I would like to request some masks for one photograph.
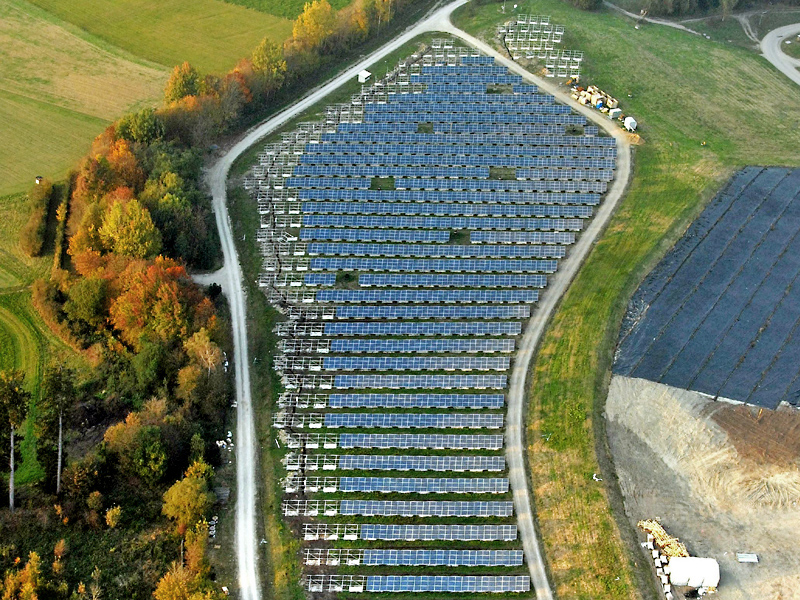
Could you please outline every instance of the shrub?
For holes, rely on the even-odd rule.
[[[48,180],[44,179],[39,183],[33,186],[28,194],[30,210],[29,220],[20,232],[20,244],[24,252],[32,257],[41,255],[44,244],[50,205],[53,194],[53,184]]]

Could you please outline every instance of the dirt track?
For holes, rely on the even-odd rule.
[[[616,376],[612,380],[606,407],[608,436],[628,516],[633,523],[642,518],[659,517],[668,531],[686,543],[691,554],[716,558],[721,566],[720,600],[786,600],[800,598],[800,555],[795,548],[800,527],[800,443],[800,412],[790,408],[773,412],[712,401],[700,394],[642,380]],[[761,562],[756,565],[737,563],[736,552],[756,552]]]

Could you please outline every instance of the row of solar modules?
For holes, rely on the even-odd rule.
[[[301,229],[299,238],[304,241],[321,240],[371,242],[433,242],[444,243],[450,240],[450,231],[400,230],[370,230],[328,229]],[[543,232],[482,231],[478,232],[470,232],[470,243],[527,244],[542,244],[569,245],[575,243],[575,234],[570,232]]]
[[[546,158],[539,156],[494,155],[480,155],[475,153],[465,154],[429,155],[425,154],[355,154],[351,153],[335,155],[330,154],[310,155],[306,154],[305,164],[373,165],[432,165],[462,167],[472,166],[518,168],[537,167],[546,161],[561,161],[568,160],[578,161],[591,160],[602,161],[606,159],[574,158]]]
[[[350,516],[390,516],[413,517],[510,517],[513,513],[513,501],[394,501],[372,500],[342,500],[339,509],[340,514]]]
[[[501,319],[526,318],[530,316],[531,308],[527,305],[476,305],[446,306],[426,305],[384,306],[352,305],[354,306],[336,306],[336,318],[341,319],[378,319],[382,320],[413,319],[431,319],[442,320],[462,318]]]
[[[469,63],[456,66],[438,65],[422,66],[422,73],[429,74],[452,75],[474,75],[478,74],[487,75],[503,75],[508,72],[506,67],[489,64],[470,64]]]
[[[503,427],[504,418],[502,414],[466,413],[447,413],[437,414],[415,413],[324,413],[324,423],[326,428],[428,428],[432,429],[449,428],[464,428],[499,429]]]
[[[486,494],[503,494],[508,492],[509,488],[508,479],[502,478],[478,478],[474,477],[452,478],[402,478],[380,477],[336,477],[320,478],[310,477],[294,479],[288,481],[296,481],[299,487],[307,491],[319,488],[324,490],[329,489],[344,493],[358,492],[363,493],[401,493],[426,494],[430,493],[445,494],[453,493]]]
[[[563,135],[497,136],[497,143],[502,145],[487,145],[482,136],[480,142],[474,138],[468,141],[467,136],[445,136],[438,134],[379,133],[375,134],[360,133],[325,133],[322,138],[332,140],[321,143],[306,144],[305,152],[314,154],[329,153],[337,154],[347,152],[398,154],[466,154],[470,153],[499,155],[568,156],[566,148],[615,148],[615,138]],[[616,154],[609,153],[598,156],[612,157]],[[446,141],[452,137],[452,142]]]
[[[341,455],[338,459],[338,468],[342,470],[385,470],[408,471],[452,471],[457,472],[480,471],[505,471],[505,458],[501,456],[411,456],[389,455]]]
[[[308,540],[313,537],[331,539],[351,529],[355,530],[358,538],[365,541],[392,540],[417,541],[513,541],[517,539],[517,525],[399,525],[377,524],[311,524],[305,523],[303,529],[303,537]]]
[[[473,167],[467,166],[452,167],[436,166],[423,166],[413,167],[388,165],[358,165],[342,166],[330,164],[326,165],[322,164],[316,165],[305,164],[294,167],[293,174],[297,176],[378,177],[393,177],[456,178],[460,177],[471,178],[489,178],[489,171],[488,167],[478,166]]]
[[[566,250],[565,246],[547,245],[487,245],[483,246],[465,245],[448,245],[444,246],[428,245],[358,243],[333,243],[315,242],[308,245],[306,251],[308,255],[383,256],[442,257],[519,257],[560,258],[566,255]]]
[[[400,525],[378,524],[362,524],[360,528],[361,539],[368,540],[428,540],[435,541],[439,540],[468,541],[511,541],[517,538],[517,525]]]
[[[367,576],[365,591],[372,592],[436,592],[471,593],[530,592],[530,576],[396,576],[388,575],[386,576]]]
[[[507,387],[508,379],[506,375],[336,375],[333,384],[335,388],[342,389],[471,389],[503,389]]]
[[[424,104],[437,105],[455,103],[506,104],[520,106],[527,104],[555,104],[555,98],[549,94],[491,94],[485,92],[481,94],[424,93],[408,93],[404,94],[398,93],[390,93],[387,97],[389,105],[404,104]]]
[[[445,86],[450,87],[465,84],[469,86],[504,85],[522,83],[522,77],[518,75],[470,75],[466,74],[462,75],[438,74],[410,74],[408,80],[412,83],[433,84],[433,87]]]
[[[429,123],[433,130],[434,134],[420,134],[432,137],[436,135],[446,139],[448,135],[461,134],[460,138],[466,143],[478,144],[475,139],[468,140],[465,134],[473,134],[478,133],[485,134],[490,143],[509,144],[518,144],[523,143],[516,138],[525,135],[533,136],[545,134],[554,135],[565,135],[566,125],[562,124],[528,123],[472,123],[450,122]],[[340,123],[337,129],[338,133],[324,132],[321,136],[354,133],[384,133],[389,135],[410,134],[419,134],[419,124],[408,121],[392,127],[393,123]],[[584,125],[584,134],[594,136],[599,133],[596,126]]]
[[[542,203],[549,208],[537,207],[537,210],[563,210],[549,205],[595,205],[600,203],[600,195],[596,193],[530,192],[445,191],[425,190],[390,190],[382,192],[374,190],[350,189],[329,190],[303,189],[297,191],[295,197],[303,202],[303,208],[313,209],[317,204],[306,205],[305,203],[320,200],[334,201],[341,200],[351,203],[372,203],[389,204],[402,208],[403,204],[423,203],[484,204],[491,206],[500,206],[513,203],[523,205],[536,205],[532,203]],[[404,210],[421,210],[412,208],[406,206]]]
[[[549,179],[556,178],[573,180],[577,179],[607,181],[613,180],[613,171],[606,169],[560,169],[538,168],[518,168],[516,171],[516,178],[541,179]]]
[[[314,270],[353,271],[428,272],[455,273],[477,273],[482,272],[505,273],[554,273],[557,267],[557,260],[517,259],[401,259],[379,258],[311,258],[309,267]],[[381,284],[379,279],[375,279],[369,284],[364,281],[364,285],[392,285],[388,278]],[[394,285],[408,285],[400,283]]]
[[[529,123],[548,124],[581,125],[586,124],[586,116],[574,114],[519,114],[497,113],[469,113],[465,114],[440,112],[436,113],[429,112],[425,113],[403,115],[403,113],[366,113],[363,118],[364,122],[387,122],[404,121],[418,123],[422,122],[445,123],[459,122],[474,123],[492,123],[525,124]]]
[[[498,116],[495,122],[505,122],[510,115],[518,115],[547,114],[570,114],[573,110],[566,105],[551,103],[543,104],[497,103],[462,102],[454,103],[419,102],[411,103],[370,104],[364,106],[365,121],[367,115],[382,114],[402,115],[410,113],[420,117],[416,119],[417,122],[424,121],[428,114],[436,114],[459,113],[464,115],[473,114],[490,114]],[[509,122],[527,122],[514,120]]]
[[[340,448],[347,449],[359,448],[398,449],[439,449],[498,450],[503,447],[503,435],[479,435],[431,434],[370,434],[344,433],[339,435],[337,441]]]
[[[302,226],[309,227],[377,228],[455,230],[453,229],[490,230],[531,230],[554,231],[581,231],[583,224],[580,219],[572,219],[513,217],[467,217],[445,216],[438,217],[420,216],[339,215],[325,214],[307,214],[302,216]]]
[[[346,408],[438,408],[501,409],[504,404],[504,394],[329,394],[328,399],[328,406],[333,409]]]
[[[353,154],[341,155],[319,154],[304,154],[300,160],[300,164],[305,166],[318,165],[441,165],[445,164],[462,165],[473,165],[488,164],[481,161],[492,161],[487,166],[587,168],[614,169],[614,159],[608,158],[541,156],[487,156],[476,153],[463,154],[455,153],[446,155],[408,154],[389,154],[377,155]],[[294,175],[307,174],[297,170],[301,167],[295,167]]]
[[[413,178],[398,178],[394,179],[395,188],[401,190],[426,190],[483,191],[534,192],[544,192],[548,191],[559,192],[567,191],[576,192],[595,192],[602,193],[606,191],[607,185],[605,181],[565,180],[468,179],[448,178],[439,179]],[[285,185],[290,188],[370,189],[372,179],[361,177],[292,177],[285,179]]]
[[[327,302],[351,304],[358,303],[410,303],[414,304],[425,303],[478,303],[482,304],[493,303],[516,303],[529,304],[537,302],[539,297],[539,289],[510,290],[506,289],[494,290],[450,289],[420,290],[364,290],[360,289],[348,290],[333,289],[317,291],[315,298],[317,302]]]
[[[329,351],[343,353],[427,353],[431,352],[442,353],[493,353],[497,352],[506,353],[513,352],[515,347],[515,339],[335,339],[330,342]]]
[[[428,550],[408,549],[404,550],[392,549],[366,549],[362,559],[362,564],[369,566],[509,566],[518,566],[523,564],[523,550]]]
[[[475,370],[492,370],[503,371],[508,369],[510,365],[510,359],[506,357],[456,356],[429,357],[425,356],[416,357],[378,356],[328,356],[323,359],[323,369],[334,371],[351,371],[355,370],[370,371],[421,371],[460,370],[464,371]]]
[[[304,241],[317,240],[339,240],[373,242],[407,242],[411,243],[418,242],[447,243],[450,238],[450,231],[402,230],[363,230],[341,229],[322,228],[318,229],[301,229],[299,238]]]
[[[592,207],[583,205],[563,205],[559,204],[547,205],[523,204],[461,204],[366,202],[338,202],[304,201],[301,207],[303,214],[303,224],[306,224],[307,219],[315,214],[384,215],[412,216],[417,215],[472,216],[500,216],[515,217],[590,218],[593,213]],[[557,229],[542,221],[537,228],[546,229]],[[315,221],[311,218],[310,223]]]
[[[462,322],[456,321],[422,322],[409,321],[396,323],[384,322],[363,323],[345,322],[339,322],[325,323],[324,328],[325,335],[340,336],[365,336],[372,335],[415,336],[461,335],[467,336],[479,335],[517,335],[521,333],[522,326],[521,322]],[[336,342],[345,340],[333,340]]]
[[[545,287],[547,283],[546,275],[496,275],[460,274],[445,275],[429,274],[393,274],[364,274],[359,276],[359,284],[366,287],[372,286],[379,287],[487,287],[522,288],[530,287],[537,288]]]

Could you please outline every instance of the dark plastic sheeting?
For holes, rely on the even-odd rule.
[[[637,377],[772,408],[784,401],[797,405],[800,387],[800,170],[747,168],[738,173],[647,278],[633,298],[622,330],[614,369],[615,373]]]

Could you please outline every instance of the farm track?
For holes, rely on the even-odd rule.
[[[223,249],[224,267],[215,274],[197,277],[198,281],[220,281],[231,306],[237,406],[237,451],[236,550],[240,588],[239,597],[243,600],[261,600],[257,561],[256,476],[255,430],[250,385],[243,276],[232,234],[231,222],[227,209],[227,177],[232,164],[247,149],[354,77],[357,73],[422,33],[441,31],[455,36],[479,50],[572,107],[615,137],[618,143],[618,160],[615,180],[595,217],[549,284],[548,289],[528,325],[515,361],[510,382],[506,433],[510,480],[519,530],[537,599],[551,600],[553,595],[548,581],[545,564],[536,535],[528,485],[528,471],[525,462],[523,436],[527,373],[539,342],[560,300],[613,213],[626,188],[631,172],[630,144],[626,135],[613,123],[598,113],[576,103],[561,89],[533,75],[486,44],[452,25],[449,15],[469,0],[457,0],[429,14],[426,18],[325,84],[312,91],[295,104],[247,132],[207,171],[206,179],[213,198],[215,216]]]

